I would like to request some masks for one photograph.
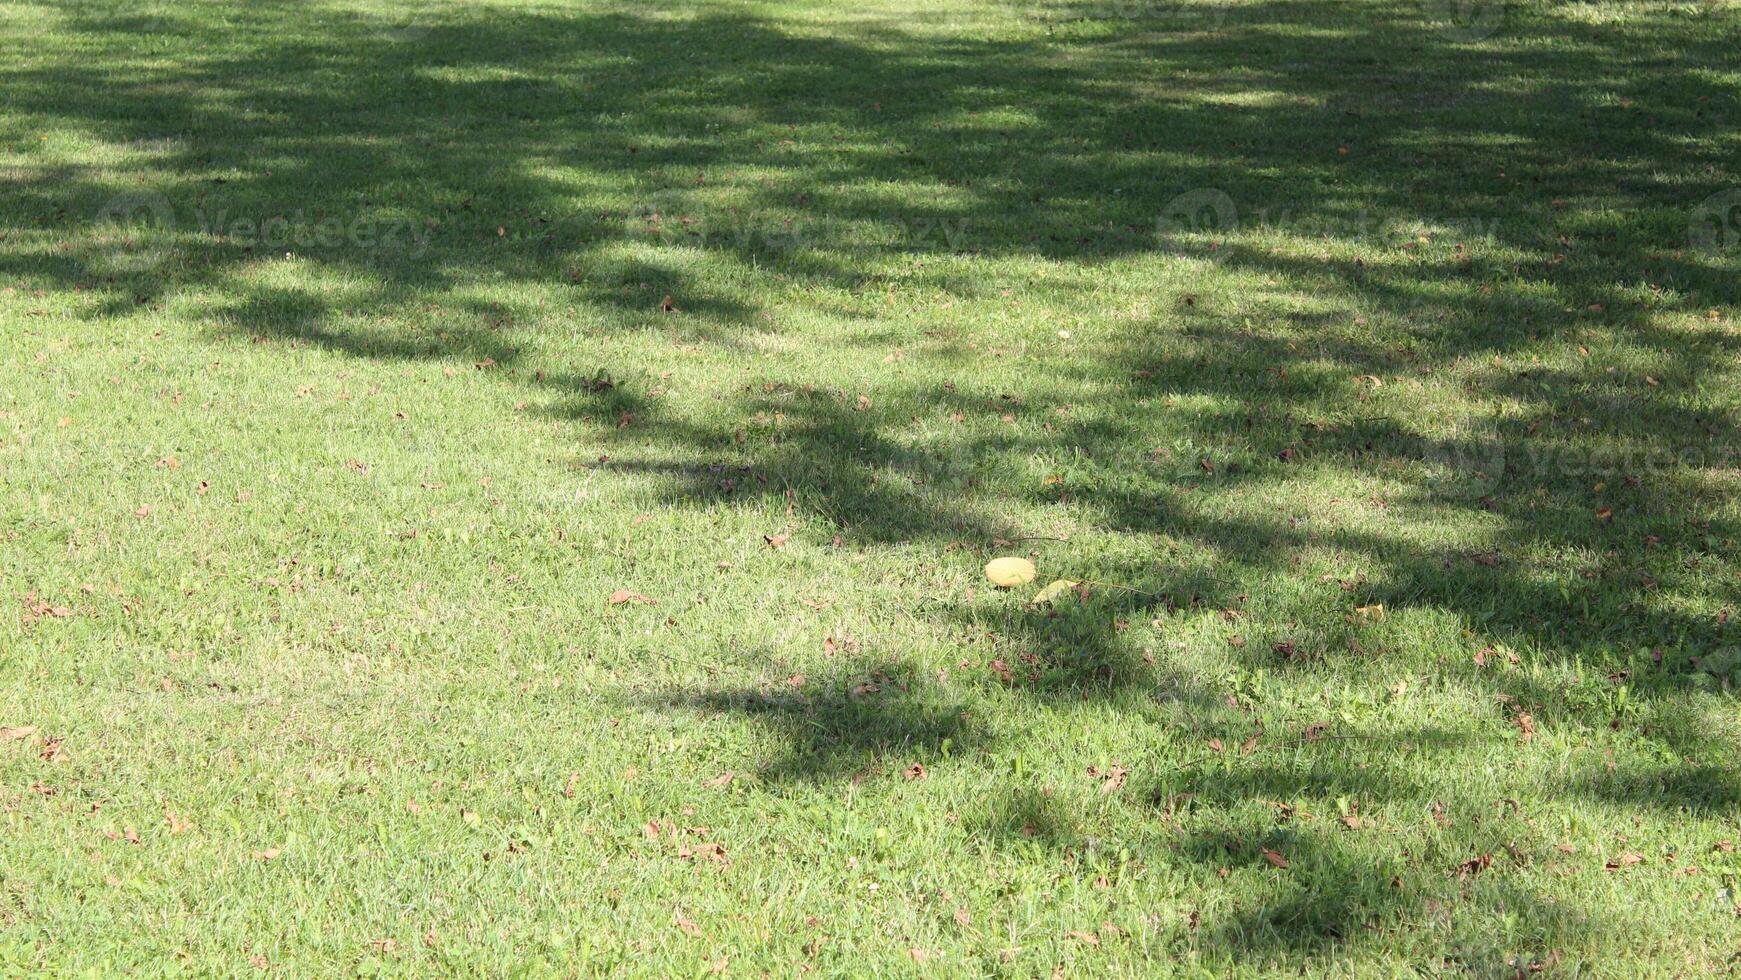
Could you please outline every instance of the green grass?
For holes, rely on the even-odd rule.
[[[1690,975],[1727,968],[1735,955],[1741,802],[1735,681],[1741,680],[1741,11],[1723,2],[1517,0],[1505,7],[1390,0],[653,3],[65,0],[0,7],[0,727],[35,731],[0,741],[0,973],[567,974],[1259,974]],[[1039,582],[993,590],[980,567],[1002,553],[1032,557]],[[1057,577],[1087,584],[1050,606],[1027,601]]]

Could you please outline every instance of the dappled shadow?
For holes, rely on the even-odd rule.
[[[764,685],[738,688],[714,686],[699,692],[679,691],[648,695],[638,702],[664,710],[739,714],[761,720],[781,734],[794,750],[758,772],[775,785],[790,779],[851,779],[854,783],[874,775],[882,775],[892,759],[939,756],[973,749],[981,736],[964,705],[938,693],[913,666],[893,661],[867,666],[842,667],[826,675],[795,676]]]
[[[17,162],[5,188],[0,276],[29,287],[80,291],[83,314],[108,318],[177,303],[212,333],[382,360],[446,360],[504,369],[576,430],[570,463],[642,479],[668,507],[792,506],[859,548],[959,548],[978,554],[1046,547],[1036,510],[1099,544],[1079,555],[1094,580],[1045,608],[940,601],[924,614],[940,629],[985,637],[974,684],[1043,702],[1139,697],[1238,718],[1225,689],[1159,664],[1142,631],[1217,618],[1237,670],[1373,678],[1390,633],[1361,608],[1445,612],[1495,663],[1446,669],[1489,700],[1495,731],[1521,710],[1544,724],[1626,724],[1721,682],[1699,659],[1741,640],[1722,607],[1741,606],[1737,582],[1706,575],[1741,532],[1732,504],[1741,446],[1732,402],[1697,397],[1741,355],[1735,251],[1700,250],[1687,237],[1699,203],[1737,181],[1712,105],[1738,96],[1708,73],[1733,47],[1652,12],[1623,33],[1538,11],[1483,48],[1424,23],[1417,5],[1308,2],[1141,10],[1127,4],[1058,3],[994,36],[943,18],[849,18],[830,29],[710,8],[436,13],[426,22],[386,26],[334,5],[321,32],[290,30],[306,9],[268,5],[248,32],[170,13],[148,23],[87,3],[62,16],[90,50],[0,68],[16,126],[71,127],[134,156],[113,170]],[[768,367],[699,412],[673,411],[645,385],[617,378],[609,351],[554,355],[537,344],[554,308],[618,336],[748,354],[801,308],[850,326],[819,340],[846,358],[884,357],[895,290],[993,310],[1006,298],[1090,310],[1098,337],[1018,369],[1081,397],[1002,390],[975,377],[975,360],[1009,354],[1010,336],[939,323],[925,338],[951,382],[887,378],[862,390],[826,389]],[[667,691],[663,707],[757,719],[788,748],[764,770],[770,782],[845,779],[906,750],[987,744],[960,703],[897,663],[812,679],[800,690]],[[1217,927],[1230,949],[1340,942],[1397,899],[1326,836],[1307,840],[1325,887]],[[1567,791],[1621,805],[1732,806],[1734,748],[1693,719],[1638,735],[1684,766],[1568,782]],[[1182,772],[1167,791],[1221,804],[1305,792],[1405,799],[1420,790],[1342,761],[1303,773],[1271,766]],[[1060,836],[1044,798],[1015,795],[984,832]],[[147,34],[180,58],[94,78],[87,58],[127,62]],[[1412,403],[1433,393],[1470,407],[1471,425],[1436,430]],[[1625,678],[1573,692],[1535,679],[1527,668],[1558,666]],[[1331,476],[1347,497],[1288,505],[1292,485]],[[1279,580],[1290,598],[1254,610],[1246,599]],[[270,270],[282,260],[321,282],[296,288]],[[1201,839],[1178,845],[1194,861],[1226,860]],[[1360,575],[1312,574],[1332,553]],[[1475,737],[1418,728],[1397,740]],[[1564,347],[1561,363],[1537,363],[1543,345]]]

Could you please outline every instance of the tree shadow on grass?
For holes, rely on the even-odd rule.
[[[1091,555],[1096,585],[1050,610],[941,602],[926,613],[937,628],[985,635],[1018,698],[1183,704],[1203,726],[1242,719],[1217,681],[1167,670],[1133,637],[1154,620],[1172,628],[1220,616],[1234,670],[1373,682],[1382,668],[1353,650],[1387,642],[1356,608],[1441,611],[1532,666],[1625,675],[1634,708],[1665,717],[1708,680],[1695,659],[1737,643],[1736,627],[1709,611],[1741,596],[1704,575],[1741,531],[1726,508],[1740,443],[1732,405],[1694,394],[1741,354],[1741,335],[1693,319],[1736,303],[1735,252],[1693,247],[1699,206],[1737,179],[1712,128],[1733,91],[1711,76],[1733,46],[1651,11],[1621,33],[1531,8],[1484,48],[1425,23],[1416,3],[1216,6],[1187,26],[1120,4],[1061,4],[1023,29],[987,35],[934,22],[870,21],[850,31],[712,10],[440,11],[411,23],[383,22],[340,6],[259,8],[250,31],[172,12],[149,29],[170,59],[97,79],[89,64],[139,58],[146,25],[122,11],[82,4],[60,22],[84,47],[31,53],[0,70],[17,127],[71,130],[135,156],[113,170],[26,159],[5,186],[0,273],[28,287],[80,291],[80,314],[116,318],[196,297],[197,317],[215,333],[387,361],[452,360],[501,366],[571,423],[636,416],[582,462],[647,479],[670,507],[794,505],[838,530],[852,547],[999,550],[1037,531],[1010,514],[1045,507],[1120,543]],[[880,353],[888,342],[864,296],[890,286],[979,302],[997,295],[973,263],[1053,263],[1075,276],[1053,292],[1078,308],[1102,296],[1083,279],[1118,279],[1164,253],[1178,262],[1138,285],[1143,310],[1105,309],[1106,338],[1032,372],[1085,393],[1034,397],[976,384],[974,335],[935,337],[938,354],[964,365],[947,386],[890,380],[871,393],[815,390],[800,378],[757,378],[703,418],[669,412],[644,389],[533,353],[538,290],[614,328],[741,351],[773,313],[758,291],[814,299],[864,329],[839,341],[843,358]],[[901,752],[989,742],[953,699],[850,692],[876,679],[841,673],[797,693],[708,687],[669,695],[671,709],[756,718],[789,748],[764,774],[781,783],[840,780]],[[1241,950],[1326,949],[1398,900],[1334,836],[1293,842],[1315,885],[1268,910],[1242,910],[1202,940]],[[1702,760],[1568,784],[1592,800],[1709,808],[1733,801],[1732,745],[1697,719],[1640,733],[1665,758]],[[1242,769],[1183,774],[1177,788],[1225,807],[1292,788],[1400,800],[1420,791],[1347,763],[1297,774],[1256,758]],[[1609,722],[1601,682],[1568,693],[1501,662],[1453,675],[1491,700],[1493,726],[1525,710],[1545,725]],[[1406,379],[1450,385],[1488,413],[1486,438],[1447,434],[1382,401]],[[1299,474],[1335,475],[1356,492],[1361,522],[1238,509],[1252,495],[1283,496]],[[1365,571],[1253,614],[1244,599],[1333,551]],[[1697,465],[1592,473],[1590,443],[1687,453]],[[1020,790],[994,824],[1061,839],[1068,828]],[[260,275],[286,251],[342,289],[288,288]],[[1511,362],[1547,343],[1594,350],[1569,366]],[[1055,485],[1027,478],[1033,459],[1070,461]],[[439,329],[397,313],[408,301],[441,306]],[[1449,543],[1424,543],[1407,522],[1465,529]],[[1358,329],[1364,315],[1401,325],[1392,337]],[[332,218],[337,239],[296,239]],[[1183,853],[1209,863],[1215,847],[1184,841]],[[147,204],[112,221],[115,201]],[[915,418],[948,435],[914,436]]]

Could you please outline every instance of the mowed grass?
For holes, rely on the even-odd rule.
[[[0,9],[0,973],[640,975],[1693,974],[1729,968],[1738,949],[1737,675],[1741,665],[1741,86],[1735,6],[1717,2],[1027,2],[134,2],[3,3]],[[980,566],[1009,553],[1037,563],[1032,586],[991,589]],[[1029,602],[1052,579],[1083,583],[1051,604]]]

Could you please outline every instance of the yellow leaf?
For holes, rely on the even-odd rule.
[[[1366,606],[1356,607],[1355,612],[1364,619],[1374,622],[1385,619],[1385,610],[1383,604],[1375,604]]]
[[[1079,586],[1079,581],[1059,579],[1052,582],[1040,590],[1032,599],[1030,603],[1037,605],[1049,603],[1057,599],[1062,595]]]
[[[995,586],[1006,588],[1029,583],[1036,577],[1037,571],[1032,562],[1020,557],[1001,557],[988,562],[984,569],[985,577]]]

